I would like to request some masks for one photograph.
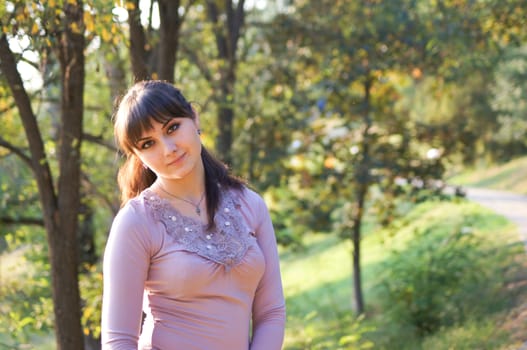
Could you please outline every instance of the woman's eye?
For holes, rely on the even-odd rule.
[[[153,141],[149,141],[151,140],[143,142],[140,146],[140,148],[144,150],[145,149],[147,149],[151,147],[153,143]]]
[[[177,130],[179,127],[179,123],[175,123],[171,125],[167,128],[167,132],[170,133]]]

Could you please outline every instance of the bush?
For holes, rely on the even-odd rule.
[[[435,234],[429,231],[417,233],[415,239],[402,251],[394,252],[385,265],[385,273],[383,294],[384,308],[395,322],[409,325],[421,336],[435,332],[444,326],[456,324],[463,321],[474,297],[489,290],[483,286],[488,274],[484,267],[485,263],[481,240],[471,233],[468,228],[456,230],[445,235]]]

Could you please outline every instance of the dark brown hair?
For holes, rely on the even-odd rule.
[[[114,134],[116,142],[121,151],[126,158],[124,164],[120,167],[118,175],[118,182],[121,192],[122,205],[132,198],[137,196],[145,189],[153,184],[157,177],[150,169],[145,168],[135,153],[136,144],[144,132],[152,129],[152,121],[163,123],[173,118],[188,118],[195,119],[196,115],[190,103],[186,100],[181,91],[168,82],[155,80],[136,82],[121,99],[114,115]],[[205,172],[205,188],[207,199],[207,208],[209,216],[209,227],[214,226],[214,216],[220,201],[220,186],[237,189],[241,189],[244,184],[242,180],[230,174],[227,166],[217,159],[202,146],[201,156]]]

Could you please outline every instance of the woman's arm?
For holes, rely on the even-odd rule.
[[[148,271],[150,258],[149,242],[144,220],[144,216],[139,213],[129,204],[122,209],[114,219],[105,250],[103,266],[104,286],[102,310],[102,322],[101,337],[103,350],[137,350],[137,344],[140,332],[142,313],[142,305],[144,286]]]
[[[278,254],[275,234],[268,210],[262,198],[258,195],[257,210],[254,214],[260,222],[256,230],[256,236],[260,247],[264,254],[266,266],[264,274],[257,288],[255,298],[253,304],[253,335],[250,350],[281,350],[283,341],[285,324],[285,303],[282,286]]]

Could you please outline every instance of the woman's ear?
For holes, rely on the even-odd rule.
[[[200,124],[200,118],[199,114],[195,108],[193,107],[192,106],[192,110],[193,112],[195,117],[194,119],[194,123],[198,131],[198,135],[199,134],[201,133]]]

